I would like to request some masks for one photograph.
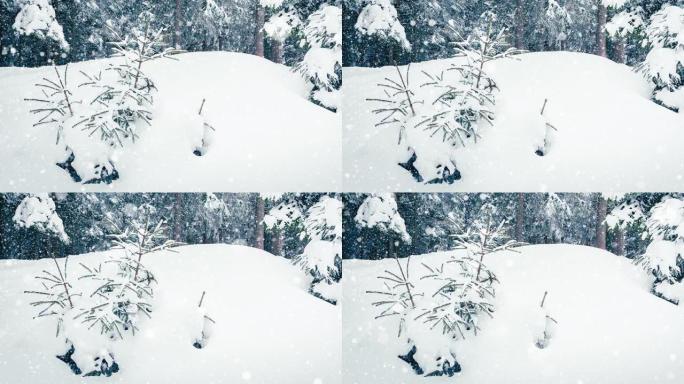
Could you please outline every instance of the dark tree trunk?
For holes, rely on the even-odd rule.
[[[523,0],[516,0],[515,17],[515,33],[514,37],[515,41],[515,47],[519,49],[525,49],[524,32],[525,23],[524,10]]]
[[[284,240],[283,235],[281,230],[277,228],[276,227],[273,231],[273,254],[280,256],[284,256],[283,253],[283,244]]]
[[[607,213],[607,202],[605,198],[599,194],[597,203],[596,230],[596,247],[606,250],[606,238],[607,226],[605,221]]]
[[[176,0],[175,4],[174,21],[173,46],[177,49],[180,49],[180,39],[181,9],[181,0]]]
[[[263,222],[265,213],[265,203],[262,197],[258,195],[256,203],[256,209],[255,220],[256,226],[255,247],[259,249],[264,249],[264,226]]]
[[[597,50],[596,54],[603,57],[607,57],[606,46],[606,35],[605,28],[607,16],[606,13],[606,7],[601,0],[599,0],[597,6],[597,25],[596,34]]]
[[[275,40],[271,40],[272,42],[272,51],[273,61],[276,63],[283,63],[284,50],[283,49],[283,43],[279,41]]]
[[[523,234],[525,214],[526,203],[525,198],[525,193],[518,193],[517,199],[516,212],[515,235],[515,239],[520,242],[524,241],[523,238]]]
[[[625,62],[625,42],[624,38],[620,36],[616,36],[615,39],[615,60],[616,62],[624,64]]]
[[[257,3],[256,20],[255,43],[255,55],[260,57],[264,57],[264,31],[265,15],[265,11],[264,7]]]
[[[618,227],[615,232],[616,240],[616,246],[615,253],[619,256],[624,256],[625,254],[625,231],[621,228]]]
[[[4,217],[6,206],[6,199],[4,194],[0,193],[0,259],[6,259],[5,248],[5,238]]]
[[[173,237],[175,241],[182,242],[182,215],[183,197],[182,193],[175,193],[174,196],[173,219],[174,220],[173,225]]]

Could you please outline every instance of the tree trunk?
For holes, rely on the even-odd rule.
[[[597,55],[604,57],[607,57],[606,46],[606,34],[605,30],[607,14],[606,16],[606,7],[601,0],[599,0],[597,6],[597,26],[596,33],[597,51]]]
[[[620,36],[616,36],[615,39],[615,60],[616,62],[624,64],[625,62],[625,42],[624,38]]]
[[[597,209],[596,236],[596,247],[606,250],[606,238],[607,226],[605,221],[607,213],[607,201],[603,196],[599,194],[598,199],[597,205]]]
[[[182,242],[182,215],[183,197],[182,193],[175,193],[174,199],[173,214],[173,237],[175,241]]]
[[[256,205],[256,213],[255,218],[256,226],[255,247],[259,249],[264,249],[264,226],[263,222],[265,213],[265,203],[262,197],[258,194]]]
[[[281,230],[277,228],[274,228],[273,233],[273,254],[280,256],[284,256],[283,253],[283,246],[284,240],[283,235]]]
[[[255,45],[255,55],[260,57],[264,57],[264,31],[265,15],[265,11],[264,7],[259,4],[257,5],[256,18]]]
[[[272,49],[273,61],[276,63],[283,63],[283,57],[284,53],[283,48],[283,43],[279,41],[275,40],[271,40],[272,42]]]
[[[180,24],[181,14],[180,16],[181,10],[181,0],[176,0],[175,7],[174,18],[174,22],[173,45],[176,49],[180,49]]]
[[[523,234],[526,204],[525,199],[525,193],[518,193],[516,209],[515,237],[516,240],[522,242],[523,240]]]
[[[0,259],[5,259],[7,255],[5,255],[5,248],[4,215],[6,203],[5,195],[0,192]]]
[[[615,253],[619,256],[624,256],[625,252],[625,233],[623,229],[618,227],[616,230],[615,234],[616,238],[616,246]]]
[[[523,0],[516,0],[515,17],[515,32],[514,36],[515,42],[515,47],[519,49],[525,49],[524,32],[525,22],[524,11]]]

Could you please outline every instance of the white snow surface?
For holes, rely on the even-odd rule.
[[[112,351],[121,369],[108,379],[93,377],[87,378],[76,376],[54,355],[64,352],[55,334],[55,318],[31,319],[37,311],[29,305],[30,298],[22,292],[39,284],[32,277],[43,269],[51,269],[52,260],[29,261],[5,260],[0,264],[0,305],[3,309],[0,319],[0,383],[66,384],[71,383],[147,383],[151,384],[222,383],[261,383],[266,384],[341,383],[340,331],[341,309],[307,293],[308,281],[299,269],[284,259],[253,248],[227,245],[196,245],[177,248],[177,253],[165,251],[145,256],[144,263],[157,277],[152,317],[140,323],[140,334],[112,343]],[[202,308],[216,322],[205,347],[199,350],[191,346],[198,331],[198,316],[197,307],[202,291],[207,291]],[[94,264],[105,260],[117,250],[70,257],[69,272],[76,274],[79,262]]]
[[[647,81],[631,68],[594,55],[565,52],[548,52],[519,55],[518,60],[506,59],[491,62],[484,68],[497,82],[501,91],[496,94],[495,120],[492,128],[483,123],[482,139],[477,144],[455,150],[454,157],[463,178],[451,185],[423,184],[416,182],[408,172],[397,165],[398,130],[389,126],[374,127],[379,117],[370,112],[379,105],[365,99],[384,96],[376,85],[386,77],[396,78],[396,70],[392,67],[376,68],[344,68],[343,128],[344,190],[351,192],[363,190],[386,191],[571,191],[633,191],[678,190],[684,187],[684,161],[678,143],[684,142],[684,115],[678,114],[656,104],[650,100],[651,89]],[[548,99],[544,117],[558,129],[554,134],[552,147],[543,158],[534,153],[539,138],[537,123],[544,99]],[[411,64],[411,84],[417,87],[425,80],[421,70],[439,74],[457,58]]]
[[[355,384],[392,383],[450,383],[473,384],[552,383],[561,384],[676,383],[684,377],[684,333],[678,325],[684,321],[684,310],[649,293],[650,277],[626,259],[595,248],[562,244],[520,247],[520,253],[502,252],[487,255],[484,261],[499,279],[493,319],[482,318],[480,334],[457,342],[455,355],[463,370],[456,378],[440,377],[426,378],[415,375],[409,366],[396,356],[406,352],[397,336],[397,319],[390,317],[375,320],[378,310],[371,305],[375,298],[365,292],[379,288],[378,276],[385,270],[394,268],[394,260],[369,261],[345,260],[343,282],[343,382]],[[549,291],[545,307],[558,323],[548,346],[539,350],[534,344],[539,332],[540,312],[539,305],[545,291]],[[434,265],[449,259],[450,251],[412,257],[409,274],[417,279],[423,272],[421,261]]]
[[[0,142],[4,148],[0,155],[0,191],[43,191],[66,192],[93,191],[205,191],[209,190],[252,191],[327,191],[340,189],[341,150],[340,143],[339,116],[308,101],[309,85],[289,68],[252,55],[223,52],[204,52],[180,54],[177,61],[163,59],[146,63],[142,68],[160,90],[154,94],[152,127],[143,126],[140,140],[115,153],[116,167],[122,177],[109,185],[83,185],[73,182],[67,173],[54,164],[63,160],[63,147],[55,145],[56,131],[46,126],[32,127],[38,117],[28,113],[33,106],[22,99],[37,97],[41,93],[32,85],[45,76],[54,77],[53,68],[0,68]],[[206,98],[202,117],[216,129],[206,154],[200,157],[193,155],[200,103]],[[69,84],[75,88],[82,79],[81,70],[94,73],[119,59],[105,59],[70,64],[69,69]]]

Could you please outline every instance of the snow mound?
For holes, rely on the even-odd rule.
[[[56,384],[105,382],[110,383],[143,383],[178,384],[195,382],[208,383],[340,383],[341,360],[340,353],[340,309],[310,295],[305,276],[287,260],[253,248],[224,245],[195,245],[147,255],[145,261],[147,267],[154,272],[159,282],[155,287],[154,310],[152,317],[141,326],[141,332],[126,340],[112,343],[113,352],[121,369],[109,379],[85,378],[73,374],[55,355],[63,352],[55,335],[54,318],[31,319],[35,313],[23,291],[34,286],[34,274],[51,267],[52,260],[28,261],[7,260],[0,264],[0,305],[3,309],[0,321],[0,383],[37,383]],[[206,291],[201,310],[217,322],[212,325],[210,338],[202,350],[192,346],[198,331],[198,304],[202,291]],[[114,251],[74,256],[70,260],[69,267],[74,273],[79,269],[78,262],[96,264],[107,259]]]
[[[470,384],[481,383],[568,383],[671,383],[684,377],[684,334],[679,326],[684,320],[683,309],[649,293],[650,285],[648,276],[628,260],[595,248],[571,245],[542,245],[517,248],[521,253],[503,252],[487,255],[484,261],[499,279],[493,319],[483,319],[480,333],[457,343],[456,357],[462,368],[458,378],[430,378],[429,382]],[[377,309],[371,305],[374,298],[365,291],[379,288],[377,277],[386,269],[393,269],[395,260],[377,261],[344,260],[343,337],[344,382],[362,384],[381,382],[396,383],[424,383],[428,379],[415,375],[409,366],[397,357],[405,348],[397,337],[397,319],[389,317],[374,321]],[[449,259],[450,251],[417,256],[411,261],[409,275],[417,277],[423,274],[421,262],[436,264]],[[542,350],[535,345],[545,313],[549,313],[556,321],[550,343]],[[546,290],[544,313],[539,309]]]
[[[219,190],[241,191],[268,190],[336,190],[340,188],[341,151],[338,115],[307,101],[309,90],[304,80],[289,68],[252,55],[223,52],[203,52],[178,55],[178,61],[162,59],[146,63],[142,69],[155,83],[159,91],[153,94],[154,100],[152,127],[145,127],[139,140],[116,153],[116,167],[121,177],[110,185],[83,185],[73,182],[67,172],[54,165],[65,157],[62,148],[55,145],[56,133],[46,126],[33,127],[37,117],[28,113],[33,106],[23,99],[40,96],[40,91],[34,85],[43,77],[55,77],[53,68],[0,68],[0,142],[4,146],[0,156],[0,190],[9,191],[46,190],[58,192],[97,191],[196,191]],[[75,88],[84,78],[79,72],[96,73],[118,58],[69,64],[69,84]],[[196,156],[198,120],[207,121],[215,130],[203,156]],[[203,99],[207,99],[200,119],[198,114]]]
[[[594,55],[565,52],[547,52],[520,55],[516,58],[489,62],[485,69],[496,81],[501,91],[496,95],[496,116],[493,128],[485,125],[481,142],[455,151],[454,159],[463,178],[452,185],[425,185],[416,182],[409,173],[397,165],[398,131],[390,126],[375,127],[378,118],[371,111],[379,106],[365,99],[383,97],[381,89],[375,86],[386,77],[394,78],[397,72],[393,67],[375,68],[344,68],[343,130],[344,186],[346,191],[370,190],[401,191],[537,191],[552,190],[575,191],[645,191],[681,189],[684,185],[684,163],[679,146],[684,140],[684,115],[675,113],[651,101],[649,83],[631,68]],[[411,64],[411,83],[417,87],[424,82],[423,70],[436,75],[450,66],[456,58]],[[558,130],[553,132],[553,142],[545,156],[536,156],[535,151],[544,134],[539,130],[540,113],[546,99],[544,118]],[[437,138],[433,147],[439,147],[441,142]]]

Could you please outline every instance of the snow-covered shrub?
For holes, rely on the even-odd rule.
[[[56,212],[56,207],[54,202],[46,193],[40,194],[29,195],[22,200],[17,208],[13,217],[14,224],[18,227],[27,229],[32,228],[37,230],[42,233],[56,237],[65,243],[69,243],[70,239],[66,233],[61,219]]]
[[[549,345],[550,341],[555,335],[558,322],[551,316],[548,307],[545,307],[548,290],[543,296],[539,307],[537,316],[538,322],[535,324],[536,330],[535,334],[537,335],[535,342],[535,346],[540,349],[544,349]]]
[[[382,39],[396,41],[404,50],[411,51],[411,45],[406,36],[405,30],[399,21],[397,11],[390,0],[369,0],[365,6],[361,11],[355,25],[355,29],[364,35],[378,36]]]
[[[508,58],[521,51],[509,47],[505,30],[494,31],[490,20],[484,28],[478,28],[465,40],[454,43],[458,61],[442,72],[434,74],[423,71],[425,80],[418,88],[410,82],[410,66],[407,66],[405,75],[397,66],[398,78],[387,78],[378,85],[385,95],[367,99],[380,105],[373,112],[381,117],[376,126],[389,125],[398,128],[398,164],[410,172],[417,182],[434,183],[453,183],[462,177],[457,167],[455,154],[458,149],[478,142],[484,125],[492,125],[494,114],[496,83],[485,71],[485,64],[493,60]]]
[[[652,292],[658,296],[677,304],[684,298],[679,294],[684,293],[682,288],[684,277],[684,200],[668,197],[651,209],[646,224],[652,241],[648,246],[645,253],[635,261],[642,266],[654,277]]]
[[[196,335],[193,341],[193,346],[198,349],[204,348],[212,334],[213,326],[215,322],[212,318],[207,315],[206,308],[202,307],[206,291],[202,293],[197,309],[196,316],[197,320],[196,325],[197,329],[196,331]]]
[[[403,242],[411,243],[411,238],[407,231],[404,220],[399,213],[396,201],[391,193],[384,193],[382,194],[375,194],[367,197],[359,208],[355,217],[355,221],[359,226],[369,228],[377,228],[386,233],[393,233],[398,235]]]
[[[314,85],[309,98],[315,103],[333,111],[337,110],[341,101],[342,69],[342,10],[337,6],[322,4],[320,8],[308,17],[304,29],[305,40],[310,47],[301,62],[296,65],[294,69]]]
[[[308,209],[304,220],[305,234],[310,240],[302,254],[295,257],[293,261],[312,279],[309,290],[311,294],[335,305],[339,299],[341,289],[339,285],[342,275],[342,203],[339,199],[327,196],[323,196],[318,202]]]
[[[140,14],[137,24],[124,39],[112,30],[116,41],[110,43],[115,57],[123,58],[118,64],[110,64],[104,69],[92,74],[82,73],[85,79],[77,88],[68,86],[68,67],[61,73],[55,68],[56,79],[45,78],[36,85],[42,92],[42,97],[27,100],[37,105],[30,111],[40,116],[35,125],[50,125],[56,130],[57,144],[64,148],[64,155],[56,164],[66,170],[75,182],[92,183],[110,183],[119,178],[115,164],[116,150],[137,139],[143,126],[151,125],[154,83],[142,70],[143,64],[156,58],[167,57],[176,51],[165,47],[163,40],[164,29],[152,29],[153,18],[152,12],[145,11]]]
[[[51,40],[57,43],[62,50],[67,51],[71,48],[65,38],[63,29],[56,18],[55,10],[51,5],[49,0],[28,0],[24,1],[12,27],[18,35],[35,36],[42,40]]]
[[[115,360],[110,348],[109,341],[90,331],[90,327],[84,325],[79,318],[84,311],[83,305],[92,299],[84,291],[84,286],[77,280],[70,278],[67,257],[62,268],[57,260],[53,257],[56,273],[45,270],[35,278],[41,282],[41,289],[24,292],[37,298],[30,304],[41,309],[35,317],[44,317],[48,316],[56,318],[56,335],[63,344],[65,354],[55,356],[66,364],[75,375],[94,376],[104,375],[109,376],[118,371],[119,367]]]
[[[269,18],[269,19],[264,25],[264,31],[268,37],[281,44],[290,36],[295,29],[299,27],[302,23],[297,13],[291,10],[281,10],[276,14]]]
[[[494,212],[486,205],[477,221],[466,231],[455,235],[457,246],[463,250],[452,253],[450,259],[438,265],[422,264],[426,272],[418,278],[411,277],[410,257],[404,267],[399,259],[395,259],[398,267],[397,271],[388,270],[378,278],[384,282],[383,290],[367,292],[379,296],[379,300],[373,304],[381,310],[377,317],[398,316],[398,335],[405,344],[405,351],[398,357],[410,364],[416,374],[429,376],[444,375],[452,376],[461,370],[461,366],[457,360],[456,347],[459,340],[463,340],[469,335],[475,336],[480,329],[482,318],[492,317],[494,310],[495,287],[498,282],[496,275],[484,265],[484,256],[489,253],[511,249],[519,244],[507,238],[505,224],[495,224],[492,217]]]
[[[678,111],[684,108],[684,8],[668,4],[664,4],[661,10],[652,15],[646,28],[646,34],[649,42],[652,47],[645,60],[638,68],[653,85],[653,92],[652,96],[655,102],[673,110]]]

